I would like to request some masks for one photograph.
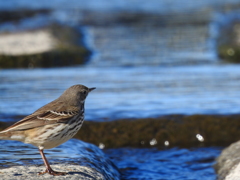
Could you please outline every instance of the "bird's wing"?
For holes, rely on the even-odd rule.
[[[23,130],[30,129],[47,125],[51,124],[62,123],[67,123],[71,118],[79,113],[78,111],[64,112],[66,111],[55,111],[51,110],[49,111],[45,111],[40,113],[37,111],[34,113],[17,122],[11,126],[0,132],[15,131],[19,131]]]

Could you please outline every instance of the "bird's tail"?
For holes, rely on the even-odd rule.
[[[0,139],[6,140],[10,140],[11,138],[11,133],[9,132],[0,132]]]
[[[25,136],[23,132],[21,131],[0,131],[0,141],[1,139],[4,140],[12,140],[23,141],[25,140]]]

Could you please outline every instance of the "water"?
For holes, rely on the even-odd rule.
[[[32,9],[46,8],[51,10],[51,13],[46,14],[42,13],[32,17],[22,19],[16,22],[5,22],[0,27],[0,32],[17,31],[27,29],[34,29],[56,22],[73,26],[81,26],[82,31],[84,32],[86,45],[94,51],[94,55],[90,62],[91,66],[138,66],[149,65],[153,66],[166,65],[199,64],[214,63],[219,60],[216,55],[216,40],[221,37],[220,30],[225,27],[227,23],[239,18],[238,14],[239,4],[238,0],[232,0],[228,1],[220,0],[202,1],[200,2],[185,0],[183,4],[182,1],[171,1],[165,0],[161,1],[153,0],[147,2],[141,1],[141,3],[133,0],[129,1],[115,1],[111,2],[103,0],[97,2],[95,1],[50,1],[33,2],[22,0],[12,0],[0,3],[0,10],[19,9],[29,8]]]
[[[165,150],[151,149],[134,149],[130,148],[110,149],[105,151],[110,157],[113,161],[120,169],[123,179],[147,179],[176,180],[203,180],[211,180],[215,179],[215,174],[212,168],[215,159],[219,154],[222,148],[214,147],[209,148],[202,148],[184,149],[174,148]]]
[[[73,26],[81,26],[84,36],[84,43],[95,53],[87,65],[77,67],[40,69],[18,69],[0,70],[0,118],[8,117],[0,121],[12,121],[11,117],[17,115],[28,115],[43,105],[58,97],[65,89],[74,84],[83,84],[89,87],[98,87],[88,97],[86,103],[86,120],[98,121],[113,120],[125,118],[132,118],[155,117],[168,114],[234,114],[240,112],[239,92],[240,86],[240,65],[221,63],[216,54],[216,44],[221,28],[229,25],[228,23],[238,18],[239,6],[239,0],[225,0],[181,1],[158,0],[144,1],[108,1],[76,0],[48,1],[9,0],[0,2],[0,10],[9,10],[29,8],[33,9],[46,8],[51,10],[51,14],[41,14],[15,22],[6,22],[0,25],[0,32],[13,31],[17,32],[21,30],[38,28],[56,22]],[[121,171],[123,179],[197,179],[215,179],[216,176],[212,167],[215,159],[220,153],[222,147],[211,147],[183,149],[178,147],[164,150],[154,149],[140,149],[130,148],[108,149],[103,151],[111,158]],[[36,149],[31,146],[4,140],[5,147],[1,146],[0,163],[1,167],[16,165],[41,164],[40,157]],[[47,153],[52,162],[74,162],[81,154],[75,149],[69,149],[69,143],[77,144],[76,140],[71,140],[58,148],[50,150]]]
[[[74,84],[81,83],[91,87],[98,87],[88,97],[86,103],[86,120],[103,121],[107,118],[111,120],[122,118],[133,118],[152,117],[167,114],[173,114],[177,113],[186,114],[192,114],[196,113],[203,114],[231,114],[239,112],[239,80],[240,75],[239,66],[234,65],[215,65],[213,66],[197,66],[191,67],[187,66],[175,67],[146,67],[124,68],[104,68],[82,67],[43,69],[17,70],[0,70],[0,115],[27,115],[43,105],[56,98],[68,87]],[[139,149],[123,148],[106,150],[105,153],[110,156],[121,171],[123,175],[124,179],[202,179],[214,179],[215,175],[212,167],[214,160],[220,153],[221,148],[210,147],[206,148],[184,149],[175,148],[166,150],[150,149]],[[17,145],[17,149],[13,148],[16,144],[9,143],[12,141],[7,141],[1,152],[2,166],[20,164],[41,164],[38,153],[36,149],[29,149],[27,145]],[[80,154],[67,148],[72,146],[65,145],[57,149],[58,155],[57,159],[52,153],[56,150],[50,150],[50,156],[54,162],[61,157],[68,162],[70,162]],[[8,149],[14,149],[13,152]],[[70,153],[72,157],[68,156]],[[64,159],[67,157],[71,159]]]
[[[51,164],[60,163],[71,164],[89,167],[94,169],[108,179],[112,179],[117,176],[119,176],[119,172],[110,162],[108,157],[97,147],[91,144],[80,141],[81,140],[72,139],[67,142],[56,148],[49,150],[45,150],[45,154],[50,162]],[[1,153],[0,168],[6,168],[10,166],[27,165],[43,165],[42,159],[36,147],[35,148],[31,145],[22,143],[17,141],[6,141],[2,140],[1,143],[5,145],[0,147]]]
[[[42,165],[43,163],[42,159],[39,152],[37,148],[29,144],[25,144],[21,142],[17,141],[13,141],[1,140],[1,144],[6,144],[6,146],[1,146],[1,155],[0,166],[1,168],[6,167],[20,165],[29,165],[33,164]],[[90,148],[96,149],[90,144],[81,142],[81,141],[74,139],[73,139],[56,148],[49,150],[45,150],[45,152],[44,152],[49,160],[53,163],[66,162],[73,163],[75,159],[75,163],[81,163],[80,159],[84,156],[83,155],[92,160],[88,154],[87,148],[92,149]]]
[[[5,70],[0,70],[0,114],[7,114],[26,115],[31,113],[45,104],[55,99],[66,89],[72,85],[81,83],[89,87],[98,87],[88,97],[86,103],[86,120],[101,121],[106,118],[110,119],[129,118],[152,117],[169,114],[234,114],[240,112],[240,96],[239,92],[240,86],[239,82],[240,78],[239,65],[210,65],[208,66],[192,66],[170,67],[145,67],[123,68],[112,68],[82,67],[53,69]]]
[[[201,9],[201,8],[208,7],[217,8],[223,6],[228,6],[237,4],[240,1],[236,0],[231,0],[225,1],[221,0],[201,1],[194,2],[190,0],[185,0],[183,4],[180,0],[175,1],[171,0],[169,1],[165,1],[151,0],[147,2],[143,0],[139,1],[134,0],[124,1],[118,0],[112,1],[102,0],[97,2],[93,0],[86,1],[82,0],[61,0],[63,1],[54,0],[50,2],[46,0],[43,0],[39,2],[35,2],[26,0],[10,0],[6,2],[1,2],[1,9],[28,8],[58,8],[65,9],[69,8],[86,9],[91,9],[96,11],[101,10],[124,10],[147,11],[154,11],[156,13],[163,12],[168,12],[181,11]]]
[[[220,154],[222,148],[216,147],[209,148],[195,148],[189,149],[173,148],[164,150],[154,149],[155,148],[147,149],[121,148],[117,149],[110,149],[104,150],[105,154],[117,165],[121,173],[121,179],[156,179],[177,180],[181,179],[188,180],[199,180],[203,179],[210,180],[215,179],[215,174],[213,168],[215,158]],[[100,157],[103,156],[102,152],[92,145],[87,143],[84,143],[78,140],[73,139],[56,148],[44,151],[51,164],[58,163],[71,163],[91,166],[91,162],[98,164],[96,156]],[[0,147],[1,153],[0,168],[5,168],[10,166],[23,165],[42,165],[43,163],[37,148],[30,145],[15,141],[0,141],[6,145]],[[100,161],[105,161],[106,157],[102,157]],[[93,151],[89,151],[88,149],[94,150],[95,156],[93,156]],[[42,171],[40,167],[38,171]]]

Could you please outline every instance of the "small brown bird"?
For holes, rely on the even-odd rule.
[[[60,97],[32,113],[32,114],[17,122],[11,126],[0,132],[0,139],[21,141],[25,143],[31,144],[38,147],[46,168],[45,172],[41,172],[38,174],[43,174],[48,173],[55,176],[58,175],[64,175],[67,173],[61,172],[57,172],[52,169],[49,164],[43,152],[44,149],[50,149],[56,147],[65,142],[74,136],[82,126],[84,119],[84,103],[88,93],[96,88],[88,88],[82,85],[74,85],[67,89]]]

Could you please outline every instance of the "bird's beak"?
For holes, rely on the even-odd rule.
[[[95,89],[97,88],[95,87],[91,88],[89,88],[89,92],[90,92]]]

